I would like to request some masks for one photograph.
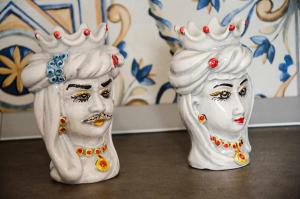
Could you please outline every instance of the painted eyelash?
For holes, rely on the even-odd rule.
[[[74,95],[71,96],[71,99],[73,99],[73,102],[84,102],[88,101],[90,97],[90,93],[85,91],[81,91],[83,92],[79,92]],[[84,96],[85,95],[87,96]]]
[[[221,90],[223,91],[217,91],[213,93],[210,94],[211,97],[212,95],[212,100],[223,101],[229,99],[230,95],[231,97],[231,92],[226,90]],[[224,97],[226,98],[221,97],[221,95],[225,92],[228,96]]]
[[[217,101],[223,101],[228,100],[228,98],[224,98],[224,99],[217,97],[213,97],[212,100]]]

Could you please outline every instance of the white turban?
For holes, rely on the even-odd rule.
[[[114,78],[118,75],[119,71],[120,70],[114,67],[112,59],[112,55],[117,55],[120,64],[123,63],[123,57],[119,53],[118,48],[112,47],[103,46],[92,50],[84,52],[74,52],[69,54],[68,57],[63,66],[63,73],[67,81],[74,79],[89,79],[96,78],[108,73]],[[52,59],[52,55],[48,53],[36,53],[32,58],[28,66],[23,70],[22,75],[22,79],[24,86],[28,88],[32,92],[36,92],[40,90],[49,86],[50,84],[49,80],[47,76],[47,66],[48,62]]]
[[[187,94],[192,92],[196,92],[198,93],[201,89],[203,83],[212,75],[218,73],[224,73],[234,75],[238,75],[245,72],[250,65],[252,60],[252,53],[250,49],[243,45],[234,45],[219,49],[213,49],[210,51],[200,51],[185,49],[175,54],[174,58],[173,58],[169,77],[171,83],[175,88],[177,93],[182,94]],[[216,68],[209,68],[208,63],[211,58],[215,58],[218,60],[218,64]]]

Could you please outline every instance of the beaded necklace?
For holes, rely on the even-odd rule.
[[[96,156],[97,158],[95,165],[96,169],[102,172],[108,171],[107,170],[111,167],[109,166],[109,162],[103,155],[103,153],[108,149],[107,144],[103,144],[102,146],[94,148],[86,147],[82,147],[80,146],[76,148],[76,152],[79,157],[85,157],[90,158],[88,157]]]
[[[227,141],[223,139],[218,138],[217,136],[212,136],[211,134],[210,139],[215,146],[216,144],[216,147],[225,149],[226,150],[230,150],[230,149],[234,150],[235,153],[233,158],[235,163],[236,163],[239,165],[243,166],[249,163],[249,156],[245,153],[241,151],[241,148],[244,143],[242,138],[238,139],[238,141],[234,142]]]

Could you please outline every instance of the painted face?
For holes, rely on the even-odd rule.
[[[195,96],[196,100],[196,108],[199,114],[205,114],[207,119],[205,123],[207,127],[214,135],[218,135],[224,138],[230,139],[234,139],[240,136],[240,131],[244,128],[249,116],[251,110],[252,104],[252,90],[251,83],[249,77],[245,75],[243,77],[230,80],[222,80],[222,77],[220,75],[220,79],[216,79],[208,81],[204,84],[203,90],[199,96]]]
[[[111,88],[112,80],[109,75],[105,75],[101,77],[96,79],[80,80],[71,80],[65,83],[64,90],[64,112],[68,119],[68,123],[69,125],[68,130],[73,134],[92,137],[98,137],[103,135],[111,124],[113,108],[113,101],[111,97]]]

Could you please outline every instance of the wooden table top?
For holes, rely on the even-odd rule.
[[[54,182],[49,175],[49,164],[50,160],[43,143],[40,139],[33,140],[7,141],[0,142],[0,199],[16,198],[27,199],[61,199],[68,198],[72,199],[87,198],[91,199],[122,198],[138,199],[185,198],[200,198],[205,199],[228,198],[232,199],[239,198],[248,199],[265,198],[269,199],[278,198],[300,198],[300,127],[282,127],[280,128],[258,128],[250,129],[249,135],[252,148],[250,165],[240,169],[220,171],[197,170],[188,166],[187,159],[190,143],[188,134],[184,131],[125,135],[114,135],[113,140],[119,156],[121,167],[120,174],[115,178],[99,183],[79,185],[67,185]]]

